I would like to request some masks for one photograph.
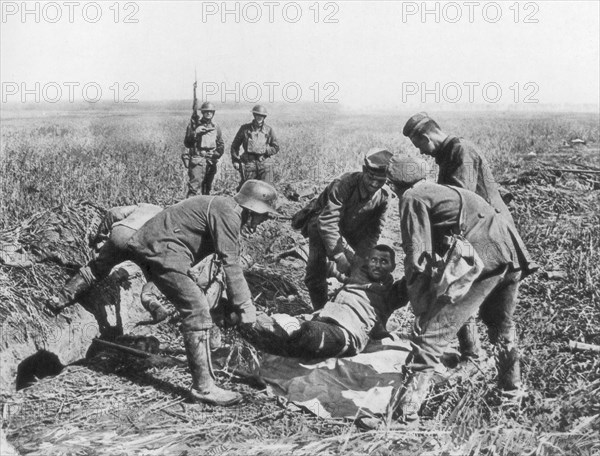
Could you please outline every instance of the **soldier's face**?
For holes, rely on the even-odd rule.
[[[262,126],[264,122],[266,116],[261,115],[257,114],[253,114],[254,120],[255,121],[257,125]]]
[[[426,155],[433,156],[435,151],[435,147],[433,143],[430,138],[426,135],[416,135],[411,137],[411,141],[416,148],[418,148],[421,154]]]
[[[207,120],[211,120],[214,116],[214,111],[202,111],[202,117]]]
[[[248,219],[246,223],[247,228],[251,233],[255,232],[258,226],[269,218],[269,213],[261,214],[253,212],[250,212]]]
[[[372,196],[380,189],[385,185],[386,181],[386,176],[378,176],[371,173],[366,170],[363,174],[363,183],[368,193]]]
[[[389,252],[384,252],[373,249],[369,257],[368,268],[368,275],[371,280],[378,281],[380,280],[393,271],[395,267],[394,263],[392,261],[391,256]]]

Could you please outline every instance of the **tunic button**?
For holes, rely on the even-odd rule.
[[[486,216],[482,213],[478,213],[478,217],[480,218],[484,218]]]

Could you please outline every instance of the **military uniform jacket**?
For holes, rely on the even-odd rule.
[[[472,191],[481,197],[499,213],[500,213],[515,227],[514,220],[508,208],[502,198],[488,162],[477,150],[473,144],[457,137],[449,136],[441,146],[441,151],[436,157],[436,162],[439,166],[438,183],[444,185],[452,185]],[[535,270],[538,266],[534,263],[528,252],[525,252],[525,260],[531,269]]]
[[[464,235],[473,246],[481,258],[484,264],[483,276],[493,273],[503,266],[507,265],[514,270],[522,269],[527,271],[527,262],[528,252],[514,225],[508,221],[482,198],[474,193],[457,187],[452,188],[428,182],[423,182],[406,191],[401,197],[399,206],[402,241],[405,254],[405,274],[411,302],[417,302],[419,296],[427,290],[430,279],[428,268],[434,252],[441,256],[445,253],[443,238],[457,230],[460,201],[457,191],[461,193],[463,201]]]
[[[385,331],[385,326],[391,314],[397,309],[409,303],[405,288],[400,285],[401,281],[395,282],[390,274],[379,282],[374,282],[369,279],[366,272],[366,265],[353,273],[348,283],[340,289],[333,300],[325,305],[323,309],[316,313],[320,319],[331,321],[344,328],[350,333],[359,352],[366,346],[370,335],[383,336]]]
[[[261,156],[266,158],[279,153],[279,146],[277,138],[273,129],[268,125],[263,123],[262,127],[258,127],[254,121],[247,124],[242,125],[238,131],[231,145],[231,156],[234,163],[241,161],[239,150],[241,145],[246,153]]]
[[[362,172],[354,172],[345,174],[331,182],[318,198],[315,209],[315,215],[319,234],[325,246],[327,255],[331,259],[343,250],[344,246],[343,237],[353,246],[362,245],[369,249],[376,245],[381,233],[384,222],[388,199],[388,192],[383,187],[370,197],[362,185]]]
[[[506,217],[510,222],[514,223],[511,215],[506,205],[502,199],[496,182],[487,161],[477,150],[473,144],[457,137],[449,136],[442,145],[439,153],[435,159],[439,167],[438,183],[444,185],[452,185],[472,191],[481,197]]]
[[[184,145],[195,155],[199,155],[204,156],[208,151],[212,151],[213,155],[211,158],[218,159],[224,154],[224,143],[222,136],[221,128],[216,124],[203,118],[201,118],[197,126],[204,126],[209,128],[213,128],[213,130],[205,133],[196,134],[193,120],[191,120],[187,127],[184,141]]]
[[[246,303],[252,298],[239,261],[240,253],[239,239],[242,222],[242,209],[231,197],[211,196],[194,196],[166,209],[151,219],[130,239],[128,246],[135,258],[155,269],[158,274],[161,270],[181,272],[186,275],[189,268],[211,253],[217,253],[222,262],[226,278],[227,295],[234,305],[239,306]]]

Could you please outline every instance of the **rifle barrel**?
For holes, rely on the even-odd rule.
[[[120,351],[126,353],[142,358],[149,358],[152,356],[151,354],[141,350],[135,349],[134,348],[111,342],[96,338],[94,337],[93,342],[97,343],[106,347],[112,348]]]

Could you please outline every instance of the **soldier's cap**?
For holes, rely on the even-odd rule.
[[[419,112],[408,119],[408,120],[404,126],[403,131],[403,135],[410,138],[418,131],[418,129],[431,119],[426,112]]]
[[[426,178],[429,173],[429,166],[427,162],[421,158],[416,156],[411,156],[404,154],[392,156],[387,169],[387,177],[393,184],[406,187]]]
[[[278,216],[280,216],[276,209],[277,197],[278,197],[276,189],[267,182],[250,179],[245,181],[238,192],[234,197],[234,200],[241,206],[251,211],[261,214],[269,213]]]
[[[264,106],[260,105],[255,105],[251,111],[254,114],[260,115],[265,117],[268,115],[267,110]]]
[[[216,110],[214,104],[210,102],[205,102],[201,104],[200,110],[201,112],[208,111],[210,111],[215,112]]]
[[[382,177],[386,175],[386,169],[393,154],[387,150],[382,148],[372,148],[365,154],[364,161],[364,165],[367,171],[375,175],[382,176]]]

